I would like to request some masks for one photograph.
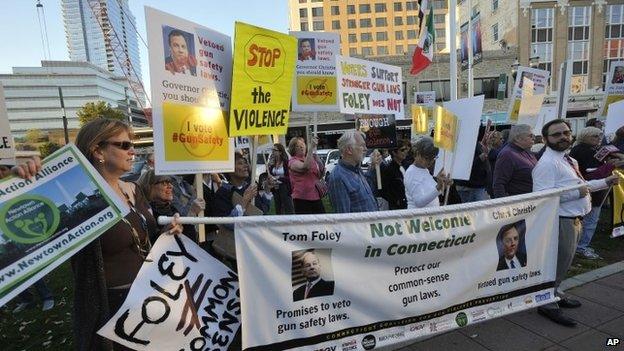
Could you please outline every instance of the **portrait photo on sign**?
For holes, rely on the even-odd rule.
[[[298,41],[298,60],[302,61],[309,60],[316,60],[315,44],[315,40],[312,38],[299,38]]]
[[[194,35],[190,33],[168,26],[163,26],[163,39],[165,63],[165,69],[173,74],[185,74],[193,76],[197,76],[197,61],[195,56],[194,39]]]
[[[497,245],[499,258],[497,267],[497,271],[509,269],[515,269],[527,266],[527,257],[525,240],[526,226],[525,219],[513,223],[505,225],[499,230],[496,241]]]
[[[333,269],[331,262],[331,249],[306,249],[292,252],[292,276],[293,298],[294,302],[317,297],[333,295],[334,291]]]
[[[620,84],[624,83],[624,66],[617,66],[619,67],[615,67],[612,79],[612,83],[615,84]]]

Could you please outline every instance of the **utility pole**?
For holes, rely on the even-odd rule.
[[[64,133],[65,144],[68,144],[69,142],[68,129],[68,125],[67,121],[66,112],[63,95],[62,90],[62,89],[59,85],[58,89],[61,107],[62,112],[62,116]]]

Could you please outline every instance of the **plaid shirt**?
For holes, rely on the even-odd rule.
[[[359,166],[352,166],[347,164],[340,160],[329,176],[329,193],[331,202],[335,212],[340,213],[368,212],[377,211],[378,207],[372,188],[372,180],[374,173],[372,170],[364,174]]]

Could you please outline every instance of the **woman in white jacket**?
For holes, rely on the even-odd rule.
[[[410,165],[405,174],[404,181],[406,197],[408,205],[408,209],[414,208],[431,207],[436,207],[440,205],[439,198],[446,184],[450,185],[452,180],[445,174],[443,168],[435,178],[430,174],[429,169],[434,165],[438,155],[439,149],[433,145],[433,140],[429,137],[423,137],[416,142],[413,147],[413,152],[415,157],[412,165]]]

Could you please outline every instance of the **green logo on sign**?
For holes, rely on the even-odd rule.
[[[463,327],[467,325],[468,323],[468,319],[467,315],[463,312],[459,312],[461,313],[458,313],[455,319],[456,322],[459,327]]]
[[[55,233],[60,221],[60,212],[54,203],[48,199],[41,196],[33,195],[24,195],[10,201],[0,210],[0,228],[7,237],[16,242],[24,244],[31,244],[38,243],[45,240]]]

